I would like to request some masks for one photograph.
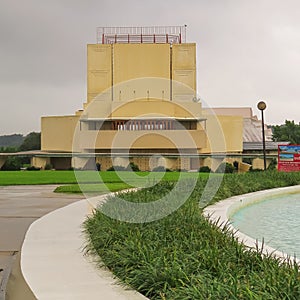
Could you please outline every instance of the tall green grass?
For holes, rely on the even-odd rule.
[[[250,251],[238,242],[233,233],[226,226],[222,229],[216,224],[212,224],[203,217],[198,202],[207,180],[200,178],[194,191],[186,203],[174,213],[158,221],[141,224],[134,224],[118,221],[110,218],[98,211],[83,224],[87,239],[86,251],[97,256],[99,264],[108,267],[120,280],[124,284],[128,285],[142,293],[151,299],[281,299],[300,299],[300,276],[297,264],[290,260],[283,264],[277,259],[270,256],[262,255],[261,250]],[[300,184],[300,173],[260,172],[262,173],[226,174],[220,187],[212,201],[218,201],[233,195],[281,186]],[[172,183],[162,182],[154,187],[125,195],[126,200],[137,202],[148,202],[157,199],[173,187]]]

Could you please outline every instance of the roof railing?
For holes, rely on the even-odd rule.
[[[163,26],[141,27],[97,27],[97,43],[102,44],[125,43],[167,43],[171,44],[176,43],[186,43],[186,25],[182,26]]]

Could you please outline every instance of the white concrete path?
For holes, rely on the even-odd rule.
[[[21,253],[21,267],[24,278],[36,297],[42,300],[46,299],[57,300],[79,299],[132,300],[147,299],[146,297],[132,290],[126,290],[118,284],[112,277],[110,272],[98,269],[88,258],[83,255],[83,249],[85,241],[82,232],[82,224],[86,217],[88,212],[88,205],[85,199],[54,211],[39,219],[32,224],[26,234]]]
[[[121,300],[138,300],[147,299],[146,297],[132,290],[126,290],[113,279],[110,272],[100,269],[83,254],[83,249],[85,241],[82,232],[82,224],[93,206],[95,206],[95,201],[101,201],[102,197],[92,199],[79,201],[49,213],[31,224],[26,234],[21,253],[21,267],[24,278],[37,299],[46,300],[90,299]],[[233,197],[217,203],[205,209],[204,214],[214,220],[218,219],[222,222],[226,223],[234,212],[244,206],[271,197],[288,193],[300,193],[300,186],[299,186],[262,191]],[[240,240],[250,247],[255,247],[255,240],[239,232],[236,234]],[[272,252],[281,257],[286,257],[283,253],[275,251],[271,248],[265,245],[265,249],[268,253]]]

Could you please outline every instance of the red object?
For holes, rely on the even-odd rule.
[[[278,171],[291,172],[296,171],[300,171],[300,145],[279,145],[278,148]]]

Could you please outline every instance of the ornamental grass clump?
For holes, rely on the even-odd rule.
[[[200,178],[193,192],[187,201],[173,213],[162,219],[153,222],[136,224],[119,221],[108,217],[99,210],[85,221],[84,228],[87,238],[86,252],[97,256],[99,265],[110,269],[120,282],[137,290],[151,299],[282,299],[300,299],[300,276],[297,264],[291,259],[284,262],[269,255],[263,255],[261,249],[250,250],[238,242],[232,231],[225,225],[224,227],[217,223],[212,223],[202,216],[199,206],[199,199],[207,180]],[[263,174],[229,174],[225,176],[220,188],[212,201],[216,201],[229,196],[256,190],[273,187],[277,184],[281,186],[296,184],[300,182],[300,173],[288,175],[274,172]],[[126,200],[136,202],[145,202],[154,201],[173,188],[174,183],[162,182],[151,188],[125,194]]]

